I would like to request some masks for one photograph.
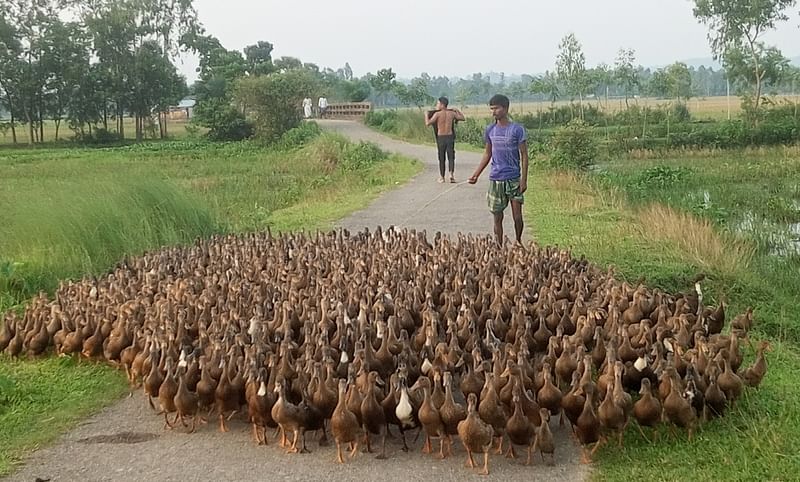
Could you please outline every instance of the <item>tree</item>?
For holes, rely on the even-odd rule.
[[[286,72],[278,72],[265,76],[245,77],[237,81],[234,91],[234,97],[239,106],[246,106],[248,113],[252,114],[257,135],[268,141],[277,141],[281,135],[301,122],[302,117],[300,109],[303,98],[316,91],[318,87],[316,80],[308,71],[300,69],[292,69]]]
[[[469,87],[465,84],[461,84],[456,88],[455,93],[455,101],[464,108],[471,97],[472,93]]]
[[[788,73],[790,66],[789,60],[776,47],[769,47],[759,44],[758,52],[760,79],[755,79],[756,68],[753,57],[748,56],[743,50],[735,48],[729,49],[724,58],[726,70],[730,79],[735,83],[742,86],[751,86],[760,81],[763,91],[765,86],[775,86],[781,83],[784,77]]]
[[[533,80],[530,85],[530,91],[534,94],[541,94],[551,101],[551,105],[555,103],[560,96],[560,91],[558,79],[552,72],[546,71],[544,75],[538,77]]]
[[[559,79],[565,86],[568,93],[579,98],[579,105],[581,118],[583,118],[583,108],[582,101],[583,95],[588,88],[589,80],[585,66],[585,57],[582,51],[582,46],[573,33],[563,38],[559,45],[559,53],[557,58],[556,69]]]
[[[693,96],[691,73],[687,65],[681,62],[676,62],[667,67],[666,71],[669,81],[669,93],[671,97],[684,100],[685,101]]]
[[[521,106],[524,101],[524,96],[527,90],[526,85],[521,81],[515,81],[510,83],[507,89],[510,97],[519,101]]]
[[[664,68],[655,71],[650,78],[647,89],[651,95],[673,99],[680,99],[687,100],[693,96],[691,73],[687,65],[683,63],[677,62]]]
[[[407,86],[400,83],[395,83],[394,91],[400,101],[405,105],[412,105],[416,106],[420,109],[425,105],[429,104],[434,100],[432,96],[428,94],[428,81],[423,77],[417,77]]]
[[[669,97],[671,92],[670,78],[665,69],[659,69],[652,74],[647,84],[647,90],[649,94],[658,97]]]
[[[379,99],[385,103],[385,95],[393,90],[395,83],[396,74],[392,70],[391,68],[385,68],[377,71],[377,73],[369,76],[368,81],[376,93]]]
[[[362,102],[366,100],[371,93],[371,87],[368,81],[361,79],[357,79],[355,80],[344,80],[341,85],[344,98],[349,102]]]
[[[302,62],[298,58],[288,56],[284,56],[274,61],[275,67],[278,71],[285,72],[289,70],[297,69],[301,69],[303,66]]]
[[[247,62],[239,51],[225,49],[216,37],[204,35],[197,35],[189,40],[188,44],[199,56],[199,64],[198,68],[199,78],[194,87],[196,99],[195,120],[198,124],[209,128],[209,137],[215,140],[239,140],[250,136],[252,131],[242,111],[236,109],[233,103],[233,89],[236,81],[247,73]]]
[[[244,51],[245,59],[247,63],[247,73],[250,75],[261,75],[268,74],[276,70],[276,67],[273,65],[271,55],[274,47],[270,42],[260,41],[255,44],[245,47]]]
[[[613,74],[617,85],[621,87],[625,96],[625,103],[627,109],[628,103],[630,97],[639,86],[640,82],[637,69],[635,67],[635,51],[632,49],[620,49],[617,56]]]
[[[90,66],[89,61],[88,40],[82,28],[75,22],[64,23],[57,16],[47,20],[47,24],[43,33],[42,42],[41,66],[46,73],[45,92],[45,101],[49,117],[55,122],[55,140],[59,140],[59,131],[61,122],[66,114],[70,100],[88,76]]]
[[[758,110],[762,93],[762,83],[764,76],[763,56],[764,48],[759,39],[766,33],[774,28],[777,23],[789,19],[784,11],[795,4],[797,0],[766,0],[750,1],[728,0],[695,0],[694,16],[702,23],[710,27],[709,40],[716,60],[722,58],[736,49],[747,51],[752,61],[753,97],[754,110]]]
[[[0,105],[7,109],[10,115],[10,127],[12,134],[12,143],[17,144],[17,136],[15,123],[17,112],[17,104],[16,99],[19,95],[19,87],[22,70],[20,58],[23,50],[15,26],[6,20],[5,15],[0,15]]]
[[[131,102],[131,110],[135,118],[136,141],[142,141],[146,121],[150,120],[153,113],[165,111],[171,105],[177,103],[186,92],[185,80],[177,72],[174,66],[164,55],[159,44],[153,39],[142,43],[135,53],[132,82],[135,90]],[[163,129],[160,135],[164,135]]]
[[[601,96],[605,96],[606,106],[608,103],[608,97],[610,88],[614,80],[613,72],[608,65],[604,63],[600,63],[593,69],[587,71],[588,80],[591,89],[597,94],[598,91],[602,93],[598,97],[598,104]]]

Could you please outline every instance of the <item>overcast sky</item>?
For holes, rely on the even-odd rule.
[[[656,67],[676,61],[710,56],[706,27],[698,23],[692,15],[693,0],[554,0],[545,2],[533,0],[395,0],[194,0],[200,19],[209,33],[219,38],[227,49],[241,49],[262,39],[274,44],[273,58],[285,55],[335,69],[349,62],[356,76],[389,66],[401,77],[410,78],[424,72],[434,75],[465,76],[474,72],[537,73],[553,68],[560,38],[572,31],[582,43],[588,67],[604,62],[612,65],[619,47],[634,48],[639,64]],[[799,6],[790,11],[791,19],[766,37],[767,42],[778,46],[789,57],[800,55]],[[196,59],[187,57],[179,67],[191,83],[195,76]]]

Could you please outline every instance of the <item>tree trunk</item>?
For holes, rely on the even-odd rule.
[[[55,126],[55,141],[57,142],[59,139],[59,135],[60,119],[56,119],[54,120]]]
[[[124,140],[125,136],[124,131],[124,123],[123,110],[121,106],[121,103],[118,103],[117,111],[118,119],[118,134],[120,138],[120,139]]]
[[[670,102],[669,107],[667,113],[667,130],[666,134],[667,140],[667,145],[669,146],[671,145],[670,138],[670,130],[671,108],[671,104]]]
[[[9,98],[10,121],[10,125],[12,134],[12,140],[13,144],[17,144],[17,137],[15,123],[14,111],[12,102],[10,96]]]
[[[39,124],[39,142],[42,143],[44,142],[44,131],[43,104],[40,97],[39,104],[38,120]]]
[[[103,113],[103,120],[104,128],[107,132],[108,130],[108,107],[106,102],[104,100]]]
[[[25,111],[28,124],[29,132],[29,144],[33,145],[35,141],[34,136],[35,131],[34,128],[34,123],[30,110],[30,108],[26,108]]]
[[[758,113],[760,102],[763,74],[761,71],[761,67],[758,61],[758,56],[756,52],[754,39],[747,38],[748,40],[754,64],[754,71],[756,83],[755,89],[754,110],[755,117],[754,122],[758,125]]]
[[[642,139],[644,139],[646,135],[646,129],[647,123],[646,125],[647,117],[647,109],[644,109],[643,112],[644,112],[643,117],[642,137]]]

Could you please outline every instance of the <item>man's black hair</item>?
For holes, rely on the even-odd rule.
[[[443,96],[442,96],[438,98],[438,100],[445,108],[448,107],[449,103],[449,99],[447,97]]]
[[[508,109],[510,104],[509,98],[504,95],[500,94],[495,94],[489,101],[489,105],[492,106],[492,105],[501,106],[506,109]]]

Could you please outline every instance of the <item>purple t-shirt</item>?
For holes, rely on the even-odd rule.
[[[491,143],[492,149],[492,154],[490,174],[489,179],[493,181],[503,181],[517,179],[521,177],[519,144],[527,140],[527,133],[522,125],[511,122],[505,126],[495,123],[488,126],[485,131],[484,141]]]

